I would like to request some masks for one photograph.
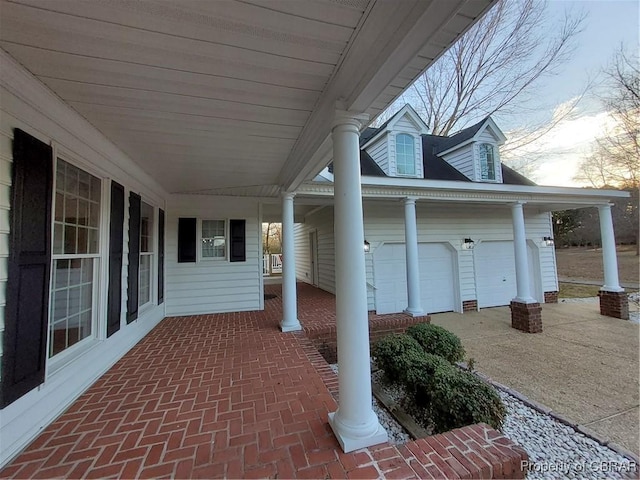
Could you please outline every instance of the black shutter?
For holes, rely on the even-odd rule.
[[[122,291],[122,277],[124,210],[124,187],[112,180],[111,187],[110,222],[109,239],[109,270],[108,291],[107,314],[107,338],[120,329]]]
[[[165,227],[165,214],[163,209],[159,209],[158,236],[158,305],[162,304],[164,300],[164,261]]]
[[[5,327],[3,338],[1,405],[3,407],[11,403],[43,382],[47,350],[46,340],[47,336],[49,292],[49,283],[51,263],[51,212],[53,163],[51,147],[22,131],[15,128],[13,146],[13,164],[11,210],[10,253],[8,264],[8,276]]]
[[[141,206],[141,198],[138,194],[131,192],[129,198],[129,244],[128,260],[127,319],[127,323],[130,323],[136,319],[138,315],[138,302],[139,270]]]
[[[230,262],[242,262],[246,261],[246,220],[230,220]]]
[[[179,218],[178,233],[178,263],[191,263],[196,262],[197,235],[196,230],[196,218]]]

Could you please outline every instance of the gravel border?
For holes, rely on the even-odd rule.
[[[602,446],[607,448],[624,457],[639,466],[640,462],[639,456],[592,430],[586,426],[575,423],[570,419],[563,415],[540,403],[530,399],[519,392],[493,380],[488,376],[474,370],[475,374],[492,385],[497,389],[513,397],[523,404],[543,415],[549,416],[556,421],[572,429],[579,434],[583,435],[593,440]],[[469,369],[463,361],[458,365],[464,369]]]

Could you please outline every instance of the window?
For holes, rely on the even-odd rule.
[[[101,180],[58,158],[56,165],[56,186],[54,202],[54,222],[51,297],[51,311],[49,323],[49,356],[50,358],[92,335],[95,297],[94,291],[99,247],[99,238],[101,195]]]
[[[140,236],[139,283],[139,291],[138,306],[144,306],[152,300],[152,283],[153,249],[154,208],[149,204],[142,202],[141,207]]]
[[[480,145],[480,160],[481,180],[496,180],[495,168],[494,149],[493,145],[484,143]]]
[[[397,173],[400,175],[415,175],[415,154],[414,139],[411,135],[405,134],[400,134],[396,136],[396,159]]]
[[[226,258],[226,243],[225,220],[202,220],[202,258],[222,259]]]

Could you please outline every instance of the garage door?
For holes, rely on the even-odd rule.
[[[425,313],[431,313],[455,310],[456,299],[453,253],[445,244],[437,243],[419,243],[421,303]],[[376,250],[374,254],[374,277],[376,301],[376,313],[381,314],[402,312],[407,306],[407,295],[405,249],[405,244],[386,244]]]
[[[514,247],[512,241],[483,241],[474,248],[477,288],[478,306],[481,308],[508,305],[517,294]],[[527,245],[529,266],[531,295],[541,301],[538,275],[539,267],[530,245]]]

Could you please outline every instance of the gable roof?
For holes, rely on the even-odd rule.
[[[432,135],[422,135],[423,166],[424,178],[434,180],[448,180],[470,182],[472,181],[443,159],[434,153],[439,147],[442,142],[447,140],[447,137]]]
[[[501,163],[503,184],[519,185],[536,186],[537,184],[519,173],[511,168]]]
[[[360,145],[361,147],[370,141],[374,140],[379,135],[392,128],[393,124],[404,116],[410,117],[414,124],[417,124],[417,129],[419,134],[424,134],[428,131],[428,127],[422,118],[417,113],[410,104],[405,104],[404,107],[391,117],[378,128],[368,128],[360,135]],[[366,132],[366,136],[363,134]]]
[[[454,135],[449,137],[439,137],[445,139],[438,147],[437,153],[443,152],[459,144],[466,142],[474,137],[489,118],[490,117],[485,117],[484,119],[477,123],[460,131]]]

